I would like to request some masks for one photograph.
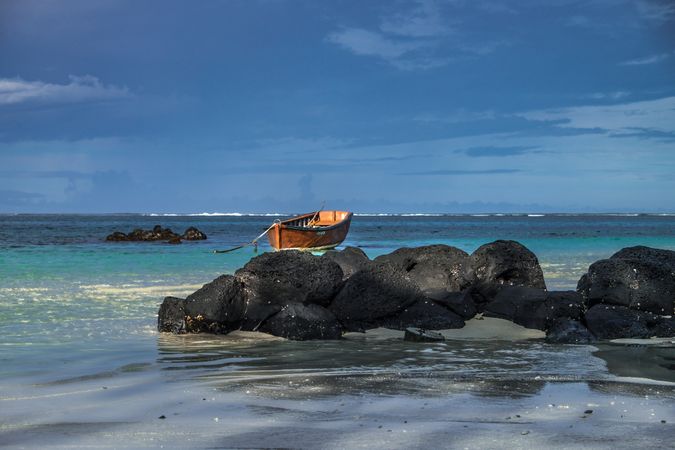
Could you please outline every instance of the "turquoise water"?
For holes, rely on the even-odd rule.
[[[16,372],[25,362],[22,355],[58,347],[97,349],[115,344],[153,347],[157,307],[165,295],[184,296],[222,273],[232,273],[257,253],[250,247],[229,254],[213,254],[211,250],[239,245],[258,235],[275,218],[264,216],[172,216],[156,217],[144,215],[18,215],[0,217],[0,334],[4,360],[10,357],[14,361],[0,370]],[[456,246],[469,252],[494,239],[516,239],[538,254],[549,289],[574,289],[578,279],[591,263],[627,246],[638,245],[675,249],[675,216],[594,216],[590,215],[502,216],[370,216],[355,216],[346,245],[361,246],[372,258],[400,247],[440,243]],[[107,243],[102,239],[113,230],[131,231],[135,227],[150,228],[158,223],[179,232],[190,226],[197,226],[209,236],[209,240],[175,245],[160,243]],[[270,250],[264,242],[258,251]]]
[[[20,347],[100,339],[133,340],[132,336],[150,336],[153,332],[157,308],[165,295],[185,295],[222,273],[232,273],[257,253],[251,247],[227,254],[213,254],[211,250],[231,247],[248,241],[263,231],[274,218],[263,216],[175,216],[111,215],[91,216],[69,215],[19,215],[0,217],[0,332],[3,347]],[[344,244],[362,247],[372,257],[389,252],[399,247],[441,243],[456,246],[470,252],[485,243],[498,239],[519,240],[538,255],[549,289],[574,289],[578,279],[593,261],[607,257],[625,246],[644,245],[675,250],[675,216],[595,216],[589,215],[503,216],[378,216],[355,216],[348,238]],[[209,240],[175,245],[160,243],[107,243],[102,239],[113,230],[129,231],[137,227],[149,228],[159,223],[180,232],[189,226],[197,226],[209,236]],[[264,242],[258,251],[270,250]]]
[[[276,217],[262,216],[32,215],[0,216],[0,440],[23,446],[50,445],[55,435],[63,445],[96,445],[110,433],[77,441],[78,428],[63,428],[60,422],[98,423],[104,431],[112,419],[131,424],[129,447],[145,446],[134,433],[139,426],[145,434],[156,427],[157,410],[171,397],[176,411],[191,403],[196,418],[213,391],[219,392],[207,414],[229,414],[235,423],[256,424],[250,436],[258,436],[272,411],[278,411],[280,398],[298,401],[304,411],[316,411],[308,418],[297,420],[305,424],[315,420],[320,429],[322,407],[338,410],[345,401],[365,410],[383,396],[397,399],[397,414],[408,414],[409,405],[418,405],[420,397],[432,396],[469,416],[473,410],[461,410],[468,398],[478,402],[488,415],[494,406],[493,397],[498,399],[531,396],[535,403],[553,389],[551,383],[568,383],[582,409],[590,388],[598,402],[613,403],[619,392],[630,404],[633,394],[625,394],[626,385],[616,385],[603,360],[592,355],[592,347],[551,346],[540,341],[504,342],[451,342],[423,347],[384,335],[375,340],[358,337],[334,342],[294,342],[235,336],[172,336],[156,333],[156,312],[165,295],[185,296],[222,273],[232,273],[256,254],[251,247],[223,255],[211,251],[239,245],[260,234]],[[590,215],[502,216],[355,216],[346,245],[360,246],[371,258],[400,247],[440,243],[456,246],[469,252],[495,239],[517,239],[538,255],[549,289],[572,289],[589,264],[627,246],[644,245],[675,250],[675,216],[594,216]],[[188,226],[196,226],[209,236],[209,240],[172,245],[161,243],[104,243],[104,237],[111,232],[153,227],[156,223],[182,233]],[[651,425],[663,416],[671,423],[675,392],[671,389],[657,391],[654,399],[635,410],[652,416],[635,418]],[[670,371],[659,366],[637,372],[639,376],[675,380]],[[212,416],[190,424],[190,428],[203,429],[206,436],[216,432]],[[655,393],[648,385],[633,395],[638,399]],[[25,441],[36,426],[46,426],[48,430]],[[257,438],[243,439],[241,446],[257,446]],[[421,411],[410,420],[429,423]],[[174,447],[189,447],[193,444],[172,442]],[[271,250],[264,242],[259,252]],[[659,362],[663,355],[649,356]],[[513,400],[498,400],[500,406]]]

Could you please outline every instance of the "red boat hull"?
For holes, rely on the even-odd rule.
[[[271,246],[277,250],[293,249],[315,251],[331,249],[343,242],[348,233],[352,216],[352,212],[340,211],[320,211],[306,214],[289,219],[276,224],[271,228],[267,235]]]

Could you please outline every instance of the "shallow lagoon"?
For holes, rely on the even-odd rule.
[[[240,447],[408,448],[412,446],[472,448],[499,447],[657,447],[675,434],[675,388],[671,385],[675,352],[672,347],[601,346],[550,346],[539,340],[454,339],[437,345],[408,343],[385,331],[351,336],[340,342],[290,342],[247,333],[224,337],[159,335],[155,330],[157,308],[165,295],[184,296],[222,272],[232,272],[254,255],[252,249],[225,255],[212,255],[210,250],[245,243],[267,226],[270,217],[31,216],[0,216],[0,445],[70,447]],[[675,249],[675,217],[665,216],[489,216],[392,217],[358,216],[345,244],[362,246],[371,257],[404,245],[447,243],[469,251],[496,238],[519,239],[539,256],[549,289],[571,289],[590,263],[632,244]],[[111,231],[153,226],[156,222],[180,231],[193,224],[210,235],[208,241],[172,246],[161,244],[106,244],[100,240]]]

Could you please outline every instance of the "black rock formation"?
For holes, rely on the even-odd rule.
[[[465,276],[468,254],[462,250],[454,247],[439,244],[412,248],[400,248],[389,254],[378,256],[374,261],[375,263],[389,266],[405,274],[426,294],[432,293],[437,295],[441,292],[458,292],[468,284]]]
[[[466,290],[459,292],[435,291],[427,294],[428,298],[439,305],[450,310],[451,311],[464,319],[470,319],[476,315],[477,311],[472,295],[472,289],[466,289]]]
[[[673,315],[675,308],[675,251],[655,249],[641,246],[623,249],[609,258],[595,262],[590,266],[587,274],[583,275],[578,284],[577,290],[584,298],[589,308],[598,304],[604,304],[624,306],[634,310],[646,311],[662,315]]]
[[[425,330],[420,328],[411,327],[405,329],[404,340],[412,342],[438,342],[446,340],[443,335],[439,333],[432,331]]]
[[[359,270],[363,269],[372,263],[366,254],[360,248],[354,247],[347,247],[340,251],[331,250],[322,255],[323,258],[329,259],[337,263],[343,271],[343,278],[347,279]]]
[[[186,325],[186,316],[184,306],[186,300],[174,297],[166,297],[160,306],[158,314],[158,331],[163,332],[170,332],[176,334],[183,334],[187,332]]]
[[[236,278],[243,284],[246,298],[246,316],[241,328],[245,330],[257,330],[259,325],[269,317],[281,311],[283,307],[296,303],[314,304],[325,306],[329,304],[341,286],[343,273],[338,264],[328,259],[315,256],[309,253],[292,250],[286,251],[265,253],[253,259],[235,273]]]
[[[185,231],[181,237],[184,240],[206,240],[207,238],[206,234],[194,227],[189,227],[189,228],[185,230]]]
[[[587,344],[597,341],[596,337],[582,324],[578,321],[569,319],[561,319],[553,324],[548,330],[546,336],[547,343],[562,344]]]
[[[602,340],[607,340],[621,338],[648,338],[653,335],[649,328],[656,326],[658,322],[657,317],[651,313],[632,310],[623,306],[605,305],[599,304],[590,308],[585,315],[585,321],[588,328],[596,337]]]
[[[520,286],[542,289],[546,289],[543,274],[536,255],[520,243],[513,241],[499,240],[479,247],[470,257],[467,278],[473,284],[477,283]]]
[[[509,320],[528,328],[546,330],[555,322],[561,319],[579,320],[583,317],[584,311],[583,299],[579,294],[573,291],[557,291],[549,292],[539,289],[517,286],[504,286],[497,293],[494,300],[485,306],[484,316],[495,317]]]
[[[342,329],[339,323],[333,314],[325,308],[315,304],[309,304],[293,303],[282,308],[280,312],[271,317],[260,326],[259,331],[294,340],[332,340],[341,339]]]
[[[348,331],[358,331],[374,326],[382,319],[393,316],[412,304],[425,299],[418,287],[406,276],[386,265],[372,265],[357,272],[345,281],[344,285],[330,305],[329,308]]]
[[[246,302],[243,284],[237,279],[230,275],[222,275],[187,297],[184,304],[184,309],[186,316],[186,331],[191,332],[208,332],[218,334],[224,334],[240,328],[246,311]]]
[[[199,240],[208,239],[204,233],[193,227],[188,228],[183,235],[176,234],[169,228],[163,228],[158,224],[151,230],[136,229],[127,234],[119,231],[116,231],[107,236],[105,240],[111,242],[138,241],[142,242],[165,241],[174,244],[179,244],[183,240]]]
[[[404,330],[409,327],[415,327],[427,330],[436,330],[462,328],[465,324],[464,320],[458,315],[447,309],[440,306],[430,299],[426,299],[417,302],[408,307],[393,317],[384,319],[379,322],[379,326],[391,329]]]
[[[380,327],[402,330],[412,327],[428,330],[458,328],[477,313],[509,320],[526,327],[547,331],[547,341],[558,343],[588,343],[598,339],[668,337],[675,335],[675,320],[672,316],[675,266],[675,252],[639,247],[624,249],[608,259],[594,263],[579,283],[579,291],[546,292],[542,272],[536,257],[522,245],[512,241],[497,241],[481,247],[470,256],[455,248],[441,245],[401,249],[370,261],[360,249],[354,248],[330,252],[320,257],[297,251],[266,253],[254,258],[233,275],[222,275],[184,299],[166,297],[159,310],[158,330],[176,333],[197,332],[228,333],[234,330],[258,330],[290,339],[338,339],[344,331],[360,331]],[[167,233],[171,230],[156,227],[149,232],[137,231],[133,235]]]

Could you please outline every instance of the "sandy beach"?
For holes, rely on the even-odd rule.
[[[449,340],[440,344],[402,343],[401,333],[382,329],[348,334],[342,343],[295,343],[257,333],[236,333],[226,336],[158,336],[159,358],[122,366],[115,370],[35,384],[23,383],[19,379],[3,382],[0,400],[0,444],[5,448],[407,448],[666,448],[675,432],[675,382],[619,377],[607,372],[604,361],[593,356],[596,346],[561,346],[550,348],[534,343],[540,357],[555,359],[557,353],[571,353],[553,364],[593,366],[575,376],[565,375],[565,366],[555,376],[546,365],[523,368],[518,352],[535,342],[536,333],[500,319],[471,320],[464,329],[443,331]],[[456,345],[471,346],[498,340],[503,343],[498,351],[513,365],[512,375],[466,370],[460,375],[439,364],[441,360],[452,365],[451,351]],[[344,352],[396,346],[416,362],[357,364],[358,357],[351,357],[352,367],[345,371],[328,359],[292,360],[298,351],[335,353],[335,358],[345,358]],[[250,366],[255,349],[267,346],[289,346],[285,365],[272,362],[264,367]],[[648,349],[633,342],[630,347],[616,345],[614,357],[620,349]],[[466,364],[466,357],[457,355],[457,364]],[[377,358],[370,353],[365,359]]]

